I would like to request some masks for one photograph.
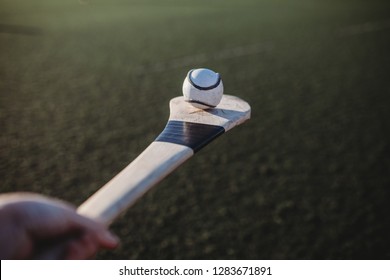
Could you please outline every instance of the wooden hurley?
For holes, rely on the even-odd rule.
[[[170,102],[170,116],[167,125],[160,135],[132,162],[123,170],[81,205],[78,209],[79,213],[108,225],[121,213],[134,204],[141,196],[203,147],[220,135],[249,119],[251,110],[248,103],[234,96],[224,95],[219,105],[213,109],[202,110],[192,106],[181,97],[173,98]]]

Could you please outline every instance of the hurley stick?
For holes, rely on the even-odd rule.
[[[108,225],[123,212],[132,205],[147,191],[154,186],[203,147],[220,135],[250,118],[250,107],[248,103],[234,96],[224,95],[217,107],[204,110],[193,107],[181,97],[173,98],[170,102],[170,116],[167,125],[160,135],[132,162],[116,176],[93,195],[78,208],[79,213]]]

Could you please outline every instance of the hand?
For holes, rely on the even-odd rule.
[[[118,239],[105,226],[100,223],[79,215],[73,207],[64,202],[35,194],[23,193],[10,194],[0,195],[0,259],[86,259],[92,257],[100,248],[113,249],[118,245]]]

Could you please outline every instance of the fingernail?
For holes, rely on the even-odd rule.
[[[119,242],[119,238],[114,234],[111,232],[107,230],[108,231],[105,231],[102,237],[109,243],[110,243],[114,246],[117,246]]]

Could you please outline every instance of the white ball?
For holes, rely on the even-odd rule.
[[[211,70],[203,68],[198,69],[194,69],[189,71],[183,83],[182,91],[186,101],[195,107],[202,109],[212,108],[217,106],[221,100],[223,95],[223,84],[220,75]]]

